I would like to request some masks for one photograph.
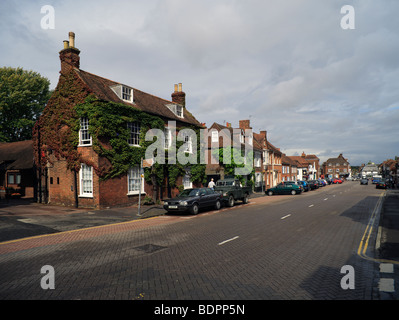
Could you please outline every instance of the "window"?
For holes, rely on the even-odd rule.
[[[166,104],[165,106],[170,110],[177,116],[181,118],[183,118],[184,117],[183,112],[183,106],[175,104]]]
[[[164,132],[164,147],[165,149],[169,149],[171,145],[171,130],[169,128],[165,127]]]
[[[141,177],[140,171],[140,167],[139,166],[135,166],[135,167],[130,168],[128,172],[128,194],[138,194],[140,190],[140,178],[141,180],[141,191],[143,194],[144,186],[144,182],[142,178]]]
[[[130,122],[126,124],[129,132],[129,136],[128,141],[129,145],[138,146],[140,145],[140,124],[137,122]]]
[[[20,184],[21,182],[21,174],[19,173],[9,173],[7,174],[8,176],[8,184]]]
[[[210,141],[214,142],[218,142],[218,131],[214,130],[213,129],[211,138],[212,140]]]
[[[132,102],[132,89],[125,86],[122,86],[122,100],[123,100],[127,101]]]
[[[189,173],[188,174],[187,172],[183,178],[183,183],[184,189],[191,188],[192,188],[192,184],[191,177]]]
[[[92,167],[85,164],[81,164],[81,169],[79,173],[80,177],[80,196],[83,197],[92,197],[93,195],[93,169]]]
[[[188,153],[192,153],[192,141],[191,136],[187,135],[189,134],[184,134],[184,139],[185,147],[184,151]]]
[[[89,132],[89,122],[88,118],[81,118],[80,122],[79,141],[79,145],[82,146],[87,146],[92,144],[92,140],[91,136]]]
[[[179,105],[176,105],[176,115],[181,118],[183,118],[183,107]]]

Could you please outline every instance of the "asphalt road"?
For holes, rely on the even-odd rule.
[[[53,235],[31,239],[43,243],[6,251],[7,245],[29,244],[27,241],[0,244],[0,299],[122,299],[127,300],[182,299],[275,300],[331,300],[338,299],[359,300],[376,298],[375,272],[379,264],[373,260],[377,228],[369,229],[378,222],[370,219],[376,211],[382,192],[371,185],[363,187],[357,183],[348,182],[295,196],[273,196],[273,202],[266,197],[253,199],[249,204],[219,211],[204,212],[196,216],[165,216],[136,222],[131,230],[129,222],[115,226],[110,231],[85,237],[87,231],[74,232],[74,240],[60,240],[51,242]],[[40,282],[43,277],[39,270],[46,265],[54,267],[55,289],[46,290],[41,288]],[[342,287],[352,282],[353,288]]]

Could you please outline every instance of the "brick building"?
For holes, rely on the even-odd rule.
[[[323,163],[322,167],[322,171],[325,178],[340,178],[344,177],[344,178],[348,177],[351,173],[351,168],[348,159],[344,158],[342,154],[338,154],[340,155],[336,158],[330,158],[325,162]]]
[[[148,172],[151,179],[145,179],[140,166],[140,160],[144,155],[146,142],[144,129],[155,123],[158,129],[164,130],[164,147],[167,151],[176,137],[174,134],[184,128],[204,128],[186,108],[185,97],[181,84],[175,86],[170,100],[160,98],[124,84],[98,76],[80,69],[80,52],[75,46],[75,34],[69,33],[69,41],[64,41],[64,49],[60,51],[61,69],[57,86],[34,129],[35,160],[46,174],[46,185],[48,185],[48,203],[70,206],[97,208],[127,205],[137,203],[139,194],[149,196],[155,199],[177,195],[179,185],[189,187],[202,184],[198,181],[192,181],[189,166],[173,178],[176,182],[173,188],[169,182],[172,178],[165,167],[151,167]],[[196,146],[192,144],[191,136],[183,136],[186,152],[191,153]],[[157,180],[160,175],[164,177],[159,184]]]

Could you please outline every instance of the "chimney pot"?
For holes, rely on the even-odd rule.
[[[70,47],[75,47],[75,33],[73,32],[69,32],[69,41]]]
[[[65,40],[63,41],[64,45],[64,49],[70,48],[69,47],[69,41]]]
[[[178,92],[182,92],[182,83],[179,83],[178,86]]]
[[[178,86],[176,83],[174,86],[174,92],[178,92]]]

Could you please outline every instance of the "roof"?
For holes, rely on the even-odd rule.
[[[26,141],[21,141],[9,143],[0,143],[0,163],[5,164],[7,170],[18,170],[29,169],[33,167],[33,140],[24,140]]]
[[[121,83],[98,76],[80,69],[75,68],[74,71],[78,74],[80,78],[99,99],[117,103],[122,103],[133,107],[148,113],[166,118],[172,120],[188,123],[196,126],[203,127],[199,121],[185,108],[183,114],[183,118],[177,116],[165,105],[172,104],[176,104],[175,102],[169,101],[147,93],[127,85],[126,86],[133,89],[134,103],[130,103],[120,99],[117,95],[111,88],[112,86],[119,85],[126,85]]]

